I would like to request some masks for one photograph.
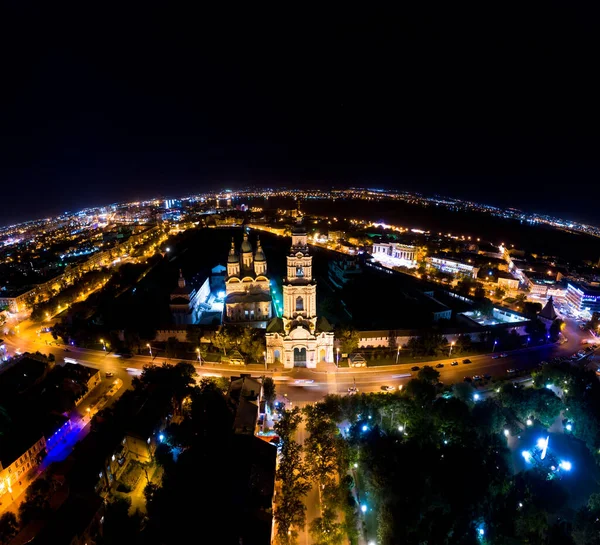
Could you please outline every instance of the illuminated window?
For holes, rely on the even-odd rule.
[[[304,276],[303,267],[301,266],[297,266],[296,269],[296,277],[302,277]]]
[[[304,311],[303,298],[299,296],[296,300],[296,311]]]

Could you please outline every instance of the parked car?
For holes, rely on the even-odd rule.
[[[444,366],[445,365],[440,363],[435,366],[437,368],[443,368]]]
[[[381,390],[387,392],[396,390],[395,389],[395,387],[387,385],[382,385],[381,388]]]
[[[513,374],[516,373],[516,369],[512,368],[511,369],[507,369],[507,373],[509,374]]]
[[[109,378],[114,376],[114,372],[106,372],[105,375],[105,377]]]
[[[498,354],[494,354],[492,357],[492,359],[497,359],[501,356]]]
[[[413,371],[419,371],[420,369],[420,367],[419,366],[415,366],[410,369]]]
[[[468,364],[472,363],[470,359],[466,358],[468,359],[464,359],[463,361],[463,364]]]
[[[504,353],[502,353],[501,355],[500,353],[500,358],[504,358],[508,357],[508,354]]]
[[[475,375],[472,377],[474,381],[478,381],[482,380],[482,376],[480,375]]]
[[[348,394],[351,395],[357,394],[359,390],[358,389],[358,388],[353,386],[348,388]]]
[[[459,365],[459,362],[457,361],[453,361],[451,364],[451,366],[455,366]]]

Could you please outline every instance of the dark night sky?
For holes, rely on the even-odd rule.
[[[170,196],[221,186],[313,184],[387,186],[462,197],[600,223],[595,216],[600,168],[598,126],[598,10],[583,3],[549,2],[525,6],[444,3],[440,9],[427,2],[427,11],[352,11],[346,8],[335,13],[300,11],[240,11],[232,6],[226,14],[158,7],[81,2],[59,11],[54,3],[10,2],[2,18],[2,104],[0,108],[0,178],[4,195],[0,224],[93,205],[160,194]]]

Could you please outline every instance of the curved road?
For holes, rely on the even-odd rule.
[[[227,365],[195,365],[200,376],[230,376],[245,372],[256,375],[265,374],[272,375],[277,384],[278,393],[286,395],[294,403],[317,401],[329,393],[346,393],[349,387],[355,384],[360,392],[380,392],[382,384],[397,387],[410,379],[411,367],[429,365],[434,366],[441,362],[444,367],[438,369],[441,381],[448,384],[462,381],[467,376],[488,374],[494,377],[504,377],[508,369],[526,370],[537,366],[540,362],[558,356],[569,356],[580,349],[582,339],[589,337],[589,333],[582,333],[573,321],[568,321],[565,333],[570,341],[561,345],[549,344],[512,351],[504,358],[493,359],[491,354],[469,357],[471,364],[463,364],[461,356],[424,363],[362,368],[338,368],[333,364],[322,364],[316,369],[284,369],[271,366],[266,372],[262,365],[249,365],[243,368]],[[126,385],[130,385],[132,376],[141,371],[144,365],[166,361],[174,363],[181,360],[166,360],[162,357],[136,356],[129,358],[121,358],[109,352],[79,348],[70,346],[67,353],[64,346],[46,343],[55,342],[48,333],[36,334],[37,325],[24,322],[19,327],[19,334],[4,337],[10,355],[14,354],[16,350],[54,354],[57,362],[62,362],[66,356],[84,365],[100,369],[104,373],[111,372],[123,380]],[[456,367],[449,364],[455,360],[460,362]]]

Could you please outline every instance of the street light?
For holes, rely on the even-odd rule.
[[[497,338],[495,341],[494,339],[493,352],[495,352],[495,349],[498,343],[498,342]]]
[[[454,341],[450,343],[449,357],[451,355],[453,346],[454,346],[455,342]]]
[[[200,365],[202,364],[201,359],[201,357],[200,348],[196,348],[198,363],[199,361]]]
[[[337,354],[337,358],[336,367],[339,368],[339,348],[336,348]]]
[[[106,345],[104,339],[100,339],[100,343],[101,342],[103,346],[103,350],[106,351]]]
[[[152,353],[152,349],[150,344],[148,342],[146,346],[148,347],[149,351],[150,358],[151,357],[153,357]]]
[[[263,351],[263,356],[264,360],[265,370],[269,369],[268,368],[267,366],[266,351]]]
[[[396,363],[395,361],[396,365],[398,363],[399,353],[401,348],[402,347],[398,346],[397,350]]]

